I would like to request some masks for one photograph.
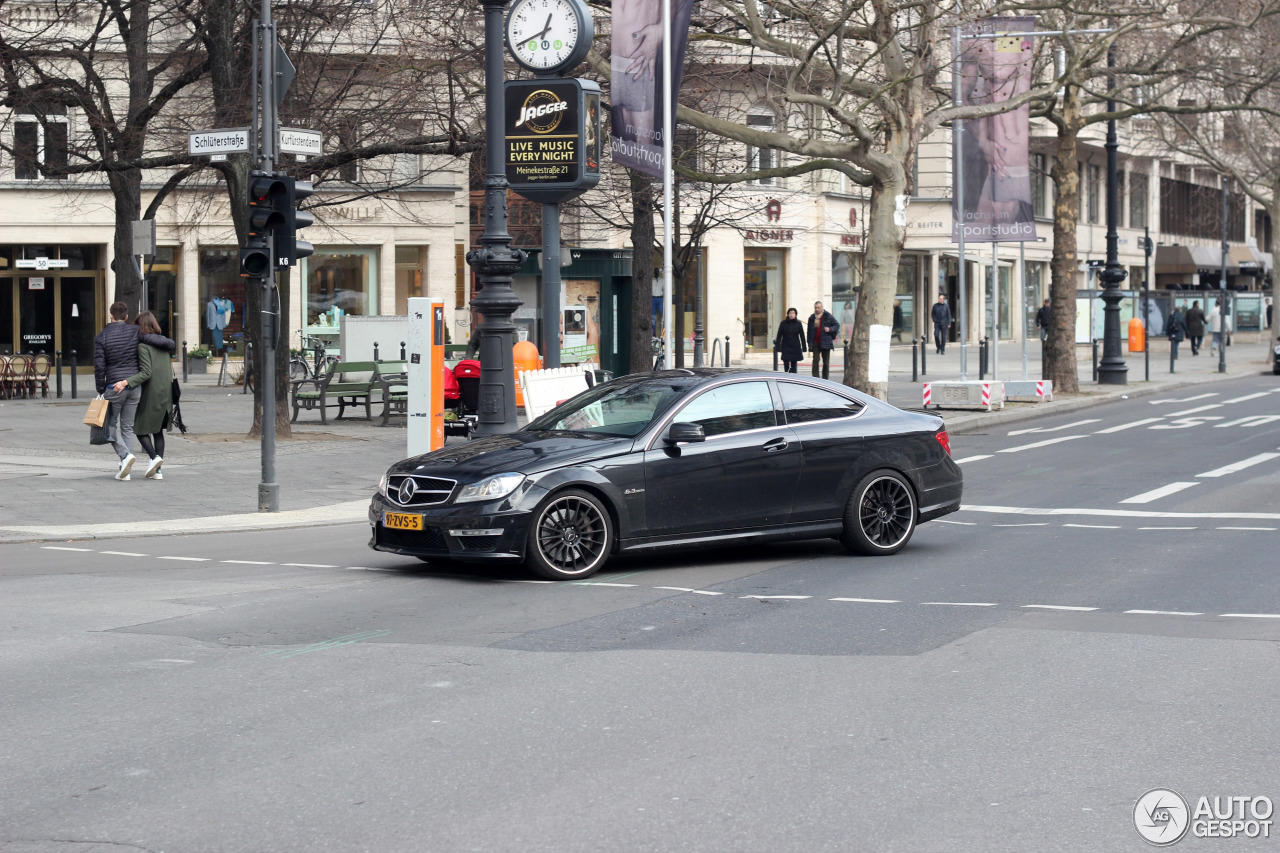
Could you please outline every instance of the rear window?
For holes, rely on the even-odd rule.
[[[781,382],[779,385],[785,413],[788,424],[794,424],[853,417],[863,409],[863,404],[827,390],[797,383]]]

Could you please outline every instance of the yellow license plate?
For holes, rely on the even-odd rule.
[[[423,530],[423,520],[421,515],[416,514],[384,512],[383,519],[383,523],[385,527],[393,529],[419,531]]]

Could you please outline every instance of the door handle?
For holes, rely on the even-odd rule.
[[[771,440],[762,445],[763,452],[773,452],[785,450],[789,446],[789,442],[784,438],[780,437]]]

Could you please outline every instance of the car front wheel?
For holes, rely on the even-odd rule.
[[[862,479],[853,490],[845,509],[841,542],[851,552],[866,555],[891,555],[904,547],[913,534],[916,523],[915,495],[909,483],[898,473],[886,469],[872,472]]]
[[[605,562],[613,546],[613,532],[608,512],[597,498],[582,490],[571,489],[555,493],[538,510],[529,534],[527,557],[529,568],[542,577],[554,580],[580,579],[594,574]]]

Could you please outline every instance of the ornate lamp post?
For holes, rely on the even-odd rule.
[[[1103,286],[1104,316],[1103,356],[1098,368],[1098,379],[1101,384],[1127,385],[1127,365],[1121,353],[1120,330],[1120,285],[1127,277],[1127,271],[1120,265],[1118,255],[1118,207],[1117,154],[1118,144],[1116,122],[1113,118],[1109,120],[1105,146],[1107,154],[1107,207],[1106,266],[1099,276]],[[1116,61],[1114,41],[1108,51],[1108,68],[1114,69]],[[1113,98],[1109,98],[1107,110],[1113,114],[1116,106]],[[1110,89],[1115,89],[1115,77],[1113,72],[1109,80]]]
[[[517,429],[512,352],[516,331],[510,316],[523,304],[511,288],[512,277],[526,257],[525,251],[512,248],[508,230],[507,183],[503,154],[505,108],[504,99],[504,50],[503,19],[507,0],[482,0],[485,22],[486,152],[485,200],[483,208],[484,228],[479,247],[467,253],[467,261],[477,272],[481,290],[470,304],[485,317],[479,328],[481,373],[477,432],[482,435],[509,433]]]

